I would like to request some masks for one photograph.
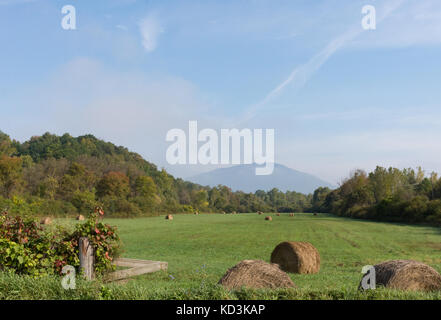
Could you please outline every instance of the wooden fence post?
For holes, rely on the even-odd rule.
[[[94,277],[94,250],[87,237],[81,237],[79,240],[79,254],[80,266],[80,270],[82,270],[84,275],[87,280],[92,280]]]

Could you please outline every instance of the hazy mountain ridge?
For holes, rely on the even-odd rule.
[[[187,179],[192,182],[213,187],[219,185],[227,185],[234,191],[254,192],[257,190],[262,190],[267,191],[273,188],[277,188],[282,191],[294,191],[306,194],[311,193],[319,187],[323,187],[336,188],[332,184],[321,179],[313,175],[289,168],[283,165],[275,163],[272,175],[260,176],[255,175],[255,171],[256,165],[241,165],[225,168],[221,168],[194,176]]]

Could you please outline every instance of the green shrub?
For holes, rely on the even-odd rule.
[[[18,216],[12,217],[3,212],[0,216],[0,268],[11,270],[21,274],[26,274],[36,276],[53,273],[52,267],[56,257],[53,253],[52,247],[48,235],[44,233],[41,227],[33,220],[28,218],[24,219]]]
[[[32,218],[23,218],[19,216],[12,216],[5,212],[0,215],[0,269],[15,273],[36,276],[47,275],[56,273],[60,274],[63,266],[68,265],[79,267],[79,256],[78,241],[80,237],[87,237],[93,245],[95,254],[95,273],[99,275],[114,268],[111,262],[117,255],[120,247],[118,235],[115,228],[99,221],[99,212],[103,211],[99,209],[94,213],[83,223],[77,224],[73,233],[59,228],[52,232],[44,229]]]
[[[95,254],[95,271],[98,275],[114,269],[116,267],[112,264],[112,260],[119,255],[120,249],[120,240],[115,227],[109,225],[99,221],[98,212],[91,214],[90,218],[83,223],[77,224],[74,232],[63,239],[65,243],[71,243],[73,248],[78,248],[78,241],[80,237],[87,237],[93,246]],[[78,254],[74,255],[78,257]]]
[[[38,276],[40,273],[38,266],[38,260],[37,255],[33,253],[29,248],[25,248],[23,244],[16,243],[7,239],[0,239],[0,269],[6,269],[9,271],[13,270],[18,273]]]

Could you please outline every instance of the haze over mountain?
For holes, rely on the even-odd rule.
[[[234,191],[254,192],[258,190],[263,190],[267,191],[276,188],[282,191],[294,191],[306,194],[311,193],[318,187],[323,187],[336,188],[331,184],[310,174],[292,169],[280,164],[275,164],[272,175],[260,176],[255,175],[256,164],[250,165],[240,165],[227,168],[221,168],[194,176],[187,179],[192,182],[213,187],[220,184],[229,186]]]

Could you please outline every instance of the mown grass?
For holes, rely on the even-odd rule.
[[[134,282],[125,285],[111,284],[104,284],[99,281],[88,282],[83,280],[76,280],[76,289],[66,290],[62,288],[59,277],[51,276],[35,279],[28,276],[21,276],[0,272],[0,300],[441,300],[441,292],[426,293],[418,292],[405,292],[380,288],[374,291],[362,292],[355,289],[345,290],[320,290],[298,289],[260,290],[245,289],[233,291],[229,291],[216,284],[209,284],[204,286],[189,289],[179,288],[173,290],[162,288],[154,288]]]
[[[264,217],[256,214],[214,215],[175,215],[173,221],[168,221],[161,217],[129,219],[107,219],[108,223],[118,226],[124,247],[123,257],[151,260],[167,261],[169,265],[167,272],[159,272],[135,277],[126,284],[102,284],[98,281],[90,283],[80,282],[76,289],[70,292],[62,289],[59,278],[32,279],[0,274],[0,299],[202,299],[441,299],[441,292],[429,293],[412,293],[381,289],[364,293],[357,290],[362,267],[391,259],[412,259],[424,262],[441,272],[441,228],[361,221],[324,215],[297,214],[293,217],[283,214],[279,217],[274,216],[272,222],[264,221]],[[320,252],[322,262],[320,273],[313,275],[290,275],[298,288],[287,290],[243,290],[232,292],[225,290],[216,284],[228,268],[245,259],[258,259],[269,261],[271,252],[278,243],[285,240],[311,242]]]

